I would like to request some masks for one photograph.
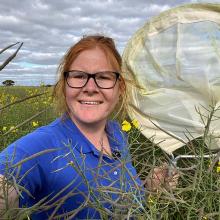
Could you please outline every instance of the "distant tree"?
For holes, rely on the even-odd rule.
[[[5,86],[12,86],[16,83],[12,80],[6,80],[1,83]]]

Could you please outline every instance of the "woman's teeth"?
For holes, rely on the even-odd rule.
[[[97,105],[101,103],[100,102],[94,101],[80,101],[81,104],[93,105]]]

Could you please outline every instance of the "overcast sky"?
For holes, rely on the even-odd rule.
[[[101,33],[114,38],[120,53],[122,53],[129,38],[153,16],[157,15],[161,12],[182,4],[202,2],[220,3],[220,0],[211,0],[207,1],[203,0],[20,0],[0,0],[0,49],[19,41],[24,43],[16,58],[4,69],[0,73],[0,83],[7,79],[11,79],[15,81],[17,85],[39,85],[42,81],[46,84],[54,84],[56,77],[56,68],[65,51],[83,35],[88,34]],[[7,51],[0,55],[0,64],[17,48],[13,46],[13,49]]]

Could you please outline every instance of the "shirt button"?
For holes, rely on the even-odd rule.
[[[119,173],[116,171],[114,171],[114,175],[117,175]]]

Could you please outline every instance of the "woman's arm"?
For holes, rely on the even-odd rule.
[[[6,178],[2,175],[0,173],[0,218],[4,213],[5,212],[9,209],[17,208],[19,207],[19,203],[18,194],[14,187],[9,185],[7,182]]]

